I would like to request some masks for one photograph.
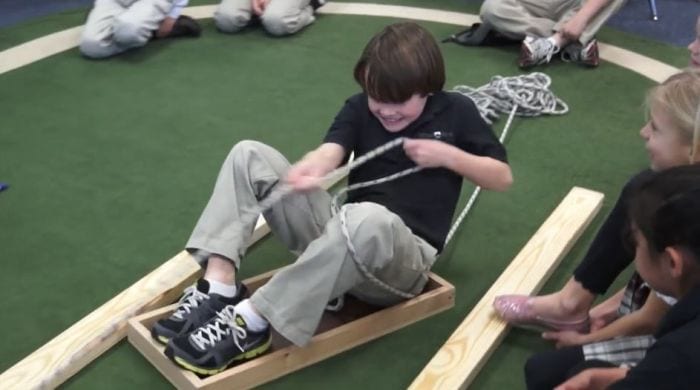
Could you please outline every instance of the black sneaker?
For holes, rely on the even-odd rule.
[[[247,296],[247,288],[242,284],[238,283],[236,287],[236,297],[229,298],[216,294],[208,294],[209,288],[209,283],[203,279],[199,279],[195,285],[187,288],[180,300],[177,309],[170,317],[159,320],[151,329],[151,334],[154,339],[163,344],[167,344],[170,339],[179,336],[186,334],[198,328],[217,315],[215,314],[228,305],[235,305]]]
[[[593,39],[584,46],[577,42],[569,45],[561,52],[562,61],[575,63],[589,67],[597,67],[600,62],[599,51],[596,39]]]
[[[199,37],[201,34],[201,28],[195,19],[185,15],[180,15],[176,20],[173,27],[171,31],[167,36],[168,38],[183,37],[187,36],[192,37]]]
[[[324,5],[327,1],[328,0],[311,0],[310,3],[310,4],[315,11],[317,9]]]
[[[210,322],[189,334],[171,339],[164,352],[174,363],[183,368],[201,375],[212,375],[223,371],[231,364],[251,359],[264,353],[270,348],[271,342],[270,326],[260,332],[254,332],[248,329],[244,319],[239,315],[235,313],[235,307],[230,305],[221,310]]]

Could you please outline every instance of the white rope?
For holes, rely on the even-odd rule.
[[[508,77],[494,76],[489,84],[476,88],[463,85],[455,86],[454,91],[462,94],[473,100],[482,117],[487,123],[492,124],[492,120],[497,119],[500,113],[509,113],[508,119],[499,139],[500,144],[504,144],[506,138],[515,115],[527,117],[533,117],[541,115],[564,115],[570,110],[565,102],[554,95],[549,89],[551,78],[546,74],[539,72],[535,72],[525,75]],[[465,207],[453,224],[445,239],[445,248],[458,228],[471,209],[481,191],[481,187],[476,186]]]
[[[454,235],[464,219],[470,211],[478,196],[481,190],[481,186],[477,186],[472,193],[467,203],[462,211],[458,217],[453,224],[447,235],[445,241],[444,246],[445,248]],[[514,105],[511,110],[506,124],[499,138],[499,142],[502,144],[504,143],[508,133],[509,129],[518,106]]]
[[[568,105],[549,90],[551,79],[548,75],[540,72],[535,72],[525,75],[507,77],[499,76],[494,76],[488,84],[477,88],[461,85],[456,86],[454,90],[472,99],[476,105],[483,119],[491,125],[501,113],[510,113],[513,107],[517,107],[515,115],[526,117],[532,117],[545,114],[552,115],[563,115],[569,111]]]
[[[260,215],[269,209],[283,198],[293,192],[292,187],[285,183],[279,183],[268,195],[268,196],[260,201],[257,206],[247,211],[245,215],[241,218],[244,226],[255,223]],[[338,179],[346,176],[348,172],[390,149],[403,144],[404,137],[400,137],[396,139],[378,147],[344,166],[338,168],[325,175],[320,181],[325,182]],[[332,201],[337,201],[335,196]],[[347,192],[347,188],[342,192]],[[363,182],[356,185],[364,184]]]

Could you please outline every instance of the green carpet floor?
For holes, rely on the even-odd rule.
[[[216,33],[211,20],[204,20],[205,35],[198,40],[163,41],[107,61],[86,61],[75,49],[0,76],[0,179],[13,187],[0,194],[0,282],[2,289],[0,333],[6,335],[0,354],[0,372],[8,368],[180,250],[208,198],[220,164],[233,143],[242,139],[258,139],[279,148],[293,161],[318,143],[346,97],[359,90],[350,77],[354,63],[369,36],[393,19],[351,16],[327,15],[298,36],[274,40],[255,30],[234,37]],[[271,383],[266,388],[348,389],[363,388],[401,389],[407,386],[573,185],[586,187],[606,193],[605,208],[544,289],[555,290],[567,279],[627,177],[647,164],[638,131],[644,121],[642,98],[651,81],[608,63],[593,71],[557,63],[544,69],[553,79],[553,90],[572,107],[566,116],[516,120],[507,144],[516,183],[507,194],[484,193],[450,248],[434,270],[456,285],[456,308]],[[170,388],[168,382],[128,344],[123,341],[68,382],[67,389]],[[516,48],[472,48],[442,45],[448,69],[448,84],[485,85],[494,74],[512,75],[521,73],[515,65]],[[529,353],[550,347],[535,334],[513,330],[473,384],[476,389],[523,388],[522,366]],[[0,31],[0,49],[81,22],[77,12]],[[252,249],[242,268],[243,278],[294,260],[275,239],[269,239]],[[686,52],[606,30],[604,39],[679,65],[686,61]],[[386,2],[457,9],[455,1],[413,1]],[[455,32],[455,26],[425,23],[438,38]],[[504,119],[494,125],[499,133]]]

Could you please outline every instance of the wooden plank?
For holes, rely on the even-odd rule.
[[[0,375],[0,383],[3,389],[20,389],[53,388],[58,386],[115,344],[126,335],[126,324],[129,318],[172,302],[182,293],[183,289],[194,282],[201,273],[201,268],[187,252],[183,251],[104,304]],[[269,233],[269,228],[261,216],[258,220],[251,239],[251,244],[256,242]],[[324,183],[324,188],[329,188],[344,177],[338,177]]]
[[[603,194],[581,188],[574,187],[548,218],[459,326],[410,386],[410,389],[454,389],[467,387],[505,335],[508,328],[507,324],[498,317],[491,306],[496,295],[507,294],[534,294],[538,291],[602,206]]]
[[[202,379],[188,371],[178,368],[163,353],[163,346],[151,338],[149,329],[157,319],[167,316],[174,309],[175,305],[136,317],[129,321],[128,339],[171,383],[180,389],[214,390],[235,388],[244,389],[255,387],[374,339],[417,321],[454,306],[454,287],[449,283],[435,274],[431,274],[429,283],[424,292],[417,297],[388,308],[378,309],[356,301],[348,301],[340,313],[326,312],[318,331],[306,347],[293,346],[276,334],[273,335],[272,351],[248,362],[233,367],[219,374]],[[254,282],[244,281],[252,291],[263,280],[259,278]],[[272,277],[266,274],[263,279]]]

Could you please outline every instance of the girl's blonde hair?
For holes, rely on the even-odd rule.
[[[691,163],[700,162],[700,68],[688,68],[668,78],[661,84],[652,88],[648,93],[646,99],[646,106],[648,114],[653,108],[663,110],[669,117],[674,127],[681,131],[681,136],[692,146],[690,159]]]

